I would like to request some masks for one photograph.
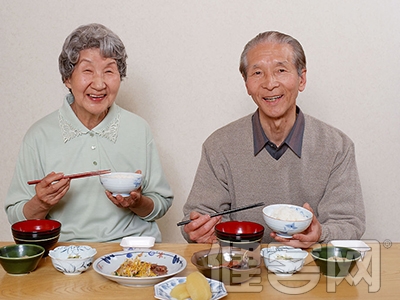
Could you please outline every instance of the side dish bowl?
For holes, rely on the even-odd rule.
[[[55,269],[67,275],[76,275],[80,274],[88,269],[92,265],[93,259],[97,252],[96,249],[89,246],[77,246],[72,245],[68,246],[60,246],[54,249],[49,251],[49,256],[51,257],[52,263]]]
[[[249,280],[254,274],[259,274],[260,260],[251,256],[255,253],[240,248],[230,247],[220,247],[218,248],[213,248],[199,251],[194,253],[191,258],[191,262],[205,277],[219,281],[229,285],[242,283]]]
[[[4,246],[0,248],[0,262],[6,272],[12,275],[22,275],[27,274],[35,270],[44,254],[45,250],[43,247],[37,245],[29,244],[16,244],[12,245]]]
[[[328,277],[345,277],[349,274],[356,264],[361,257],[361,253],[356,250],[344,247],[322,246],[324,247],[315,248],[311,251],[311,255],[319,267],[322,274]]]
[[[262,211],[264,220],[268,227],[273,231],[279,236],[286,238],[291,238],[293,234],[299,233],[305,231],[311,223],[313,215],[310,211],[302,207],[294,205],[284,204],[275,204],[264,207]],[[283,211],[282,216],[275,216],[281,211]]]
[[[114,281],[122,285],[134,287],[145,286],[152,286],[177,274],[185,269],[187,264],[186,260],[180,255],[174,253],[158,250],[143,249],[141,250],[137,250],[116,252],[105,255],[96,259],[93,265],[94,270],[99,274],[110,280]],[[115,271],[128,259],[134,259],[139,255],[141,261],[168,267],[167,268],[167,273],[168,274],[150,277],[131,277],[115,275]]]
[[[264,264],[268,270],[274,273],[278,276],[290,276],[302,268],[309,253],[299,248],[295,248],[288,246],[283,246],[275,247],[263,248],[261,251],[261,255],[264,259]]]

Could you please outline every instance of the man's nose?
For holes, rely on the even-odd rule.
[[[264,89],[265,88],[269,90],[271,90],[277,87],[279,84],[274,75],[275,74],[270,74],[266,73],[263,79],[262,85]]]

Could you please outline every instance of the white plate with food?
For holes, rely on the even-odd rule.
[[[141,250],[137,250],[116,252],[104,255],[96,260],[93,264],[93,269],[99,274],[110,280],[114,281],[122,285],[135,287],[140,286],[150,286],[172,277],[185,269],[187,264],[186,260],[181,256],[177,254],[160,250],[143,249]]]
[[[172,300],[176,298],[171,297],[170,294],[173,288],[177,285],[186,282],[186,277],[174,277],[157,284],[154,286],[155,294],[155,299],[168,300]],[[220,299],[224,297],[228,294],[226,289],[223,283],[219,281],[207,278],[210,285],[212,296],[211,300],[215,300]]]

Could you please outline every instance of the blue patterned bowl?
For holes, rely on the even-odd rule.
[[[87,270],[92,264],[94,256],[97,252],[96,249],[89,246],[76,246],[72,245],[70,246],[60,246],[54,249],[49,251],[49,255],[51,258],[53,266],[59,271],[67,275],[78,275]]]
[[[125,197],[129,196],[130,192],[138,189],[141,185],[142,175],[137,173],[123,172],[111,172],[111,173],[100,175],[100,181],[104,188],[109,191],[113,193],[113,197],[119,194]]]
[[[262,211],[264,220],[269,228],[275,232],[279,236],[286,238],[291,238],[294,234],[302,232],[307,229],[311,222],[313,218],[313,214],[308,210],[302,207],[294,205],[286,204],[275,204],[264,207]]]

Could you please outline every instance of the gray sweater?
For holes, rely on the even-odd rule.
[[[265,149],[254,157],[251,115],[248,115],[215,131],[203,144],[202,155],[191,191],[183,210],[185,220],[193,210],[206,214],[264,201],[266,205],[284,203],[302,206],[306,201],[310,204],[322,226],[321,242],[328,242],[334,239],[360,239],[365,230],[365,211],[355,157],[354,144],[343,132],[305,114],[305,127],[301,159],[289,149],[276,161]],[[262,218],[262,206],[224,216],[223,221],[233,220],[252,221],[264,225],[265,231],[262,243],[273,242],[269,235],[271,231]],[[184,238],[190,242],[186,233],[182,230]]]

